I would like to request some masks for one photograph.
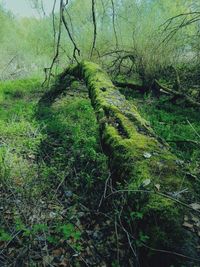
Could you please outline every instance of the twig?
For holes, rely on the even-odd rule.
[[[16,54],[15,56],[13,56],[3,69],[1,73],[2,76],[3,74],[6,70],[7,70],[8,66],[12,63],[17,56]]]
[[[52,10],[52,14],[53,20],[52,21],[53,27],[54,41],[54,50],[56,46],[56,33],[55,18],[55,9],[57,0],[54,0],[53,9]]]
[[[45,68],[45,77],[46,75],[44,82],[42,84],[43,87],[46,82],[47,82],[47,85],[49,85],[50,80],[52,72],[53,67],[59,55],[59,50],[60,46],[61,36],[62,30],[61,32],[62,26],[62,14],[63,4],[63,0],[60,0],[60,16],[59,21],[58,34],[56,46],[54,57],[51,64],[49,68]],[[53,14],[54,12],[54,8],[56,7],[53,7]],[[54,23],[56,22],[52,22]],[[56,24],[52,24],[54,25]],[[54,34],[55,36],[55,33]]]
[[[194,258],[177,252],[173,251],[172,251],[161,249],[154,248],[145,244],[144,242],[140,241],[142,245],[143,246],[152,251],[159,252],[172,255],[177,256],[190,260],[200,262],[200,259]],[[118,227],[120,227],[123,231],[123,227],[129,235],[133,240],[137,240],[136,237],[135,237],[126,229],[125,228],[125,227],[117,223]],[[101,214],[105,216],[107,218],[111,220],[113,220],[111,219],[113,218],[108,215],[104,213],[100,212],[98,213]]]
[[[198,137],[200,138],[200,135],[193,126],[187,118],[188,125],[189,124]]]
[[[163,27],[164,25],[163,33],[167,31],[169,31],[169,32],[166,37],[162,40],[162,43],[167,41],[168,42],[172,39],[175,34],[182,28],[187,26],[191,24],[199,21],[200,19],[200,12],[198,11],[193,11],[195,12],[190,12],[182,13],[170,18],[163,23],[160,27]],[[179,25],[177,25],[170,27],[172,23],[178,19],[180,18],[183,18]],[[195,16],[193,17],[188,19],[189,16]]]
[[[174,143],[191,143],[195,145],[200,145],[200,142],[194,140],[190,140],[186,139],[187,140],[166,140],[166,142],[167,142],[171,143],[169,142]]]
[[[106,197],[107,190],[108,186],[108,184],[111,178],[111,174],[109,174],[108,178],[107,178],[105,183],[104,190],[103,194],[100,200],[100,203],[99,203],[97,211],[99,210],[101,206],[103,201]]]
[[[189,205],[188,204],[181,201],[171,196],[161,192],[157,192],[152,190],[142,190],[138,189],[134,190],[130,190],[126,189],[128,190],[121,190],[115,191],[106,196],[106,198],[108,198],[115,194],[124,193],[126,192],[127,193],[131,192],[138,193],[156,194],[162,196],[171,200],[185,207],[186,207],[191,210],[200,214],[200,211],[193,208]]]
[[[133,256],[134,255],[137,262],[137,266],[139,266],[139,262],[138,259],[137,254],[132,245],[130,235],[129,233],[124,226],[121,220],[121,216],[123,209],[123,204],[122,207],[119,213],[119,222],[122,229],[125,233],[127,237],[128,242],[132,252],[133,252]]]
[[[64,10],[66,6],[65,4],[64,9],[62,9],[62,20],[66,30],[71,41],[74,47],[73,54],[73,56],[76,62],[78,63],[77,57],[76,56],[76,51],[80,57],[80,50],[77,46],[72,36],[70,31],[66,20],[64,14]]]
[[[69,244],[69,242],[67,242],[67,245],[76,253],[85,264],[85,265],[89,267],[88,263],[86,261],[74,247]]]
[[[115,6],[113,0],[111,0],[112,8],[112,21],[113,27],[115,38],[116,44],[116,48],[118,48],[118,40],[117,33],[115,25]]]

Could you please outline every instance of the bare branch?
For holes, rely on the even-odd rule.
[[[59,55],[59,51],[61,38],[62,28],[62,12],[63,4],[63,0],[60,0],[60,12],[59,25],[57,41],[56,46],[54,57],[52,61],[51,66],[49,68],[45,68],[44,70],[45,72],[45,76],[46,76],[44,81],[42,85],[44,85],[47,81],[47,85],[49,85],[50,79],[52,74],[52,70],[55,63]]]
[[[114,33],[116,42],[116,47],[118,50],[118,40],[117,33],[115,25],[115,6],[113,0],[111,0],[112,8],[112,21]]]
[[[96,43],[97,31],[96,19],[95,6],[95,0],[92,0],[92,15],[93,23],[94,31],[93,38],[93,42],[91,51],[90,58],[92,58]]]
[[[163,39],[162,43],[167,42],[169,42],[180,29],[192,24],[196,22],[200,21],[200,13],[199,11],[189,12],[180,14],[170,18],[164,22],[161,26],[162,27],[164,27],[163,32],[162,30],[163,33],[168,32],[166,37]],[[181,22],[180,20],[181,18]]]
[[[54,49],[56,45],[56,32],[55,17],[55,9],[57,0],[54,0],[54,2],[52,12],[53,22],[53,26],[54,40]]]
[[[80,50],[77,46],[73,38],[69,28],[66,20],[64,14],[65,9],[68,2],[67,0],[66,2],[62,7],[61,13],[62,21],[64,25],[70,39],[74,47],[73,54],[73,56],[77,63],[78,61],[76,55],[76,51],[80,57]]]

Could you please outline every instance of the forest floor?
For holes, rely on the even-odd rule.
[[[130,237],[116,221],[112,211],[105,213],[99,209],[104,191],[105,184],[110,175],[107,162],[107,158],[102,151],[99,135],[98,125],[88,95],[87,89],[82,82],[74,82],[61,93],[49,102],[44,100],[45,89],[40,86],[41,81],[35,78],[25,80],[1,82],[0,87],[0,203],[0,266],[101,266],[131,266],[131,260],[126,257],[132,250]],[[200,172],[199,158],[200,129],[198,112],[193,109],[183,109],[173,105],[163,99],[158,101],[148,97],[144,99],[127,90],[125,94],[127,98],[137,104],[140,111],[151,123],[157,134],[171,144],[171,150],[187,163],[196,178]],[[124,265],[119,264],[124,261]]]
[[[161,138],[169,144],[171,151],[179,157],[179,159],[184,161],[187,164],[192,174],[200,176],[200,125],[199,120],[200,118],[199,109],[197,108],[187,106],[181,99],[178,103],[173,103],[173,97],[169,96],[162,96],[158,99],[154,97],[148,96],[143,96],[135,90],[135,92],[131,89],[126,88],[125,90],[121,88],[121,93],[123,93],[129,101],[136,105],[141,115],[148,121],[159,138]]]
[[[44,93],[40,86],[40,81],[35,79],[1,83],[0,132],[1,137],[0,158],[0,172],[1,182],[0,193],[1,213],[0,218],[1,222],[0,235],[0,266],[55,266],[67,266],[77,261],[91,263],[93,255],[96,262],[100,261],[94,252],[91,235],[97,240],[99,239],[99,230],[96,224],[91,232],[90,227],[93,223],[92,219],[88,215],[89,210],[87,206],[91,208],[98,204],[102,190],[99,190],[99,185],[105,186],[101,181],[108,177],[107,160],[102,152],[98,132],[98,127],[95,116],[89,100],[87,90],[83,85],[75,84],[75,88],[66,88],[67,92],[63,92],[53,103],[38,103]],[[86,220],[83,224],[87,226],[87,231],[83,228],[81,220]]]

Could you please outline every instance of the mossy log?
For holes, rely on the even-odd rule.
[[[129,191],[129,209],[136,210],[135,202],[139,203],[138,208],[143,217],[138,224],[139,229],[149,237],[149,239],[145,246],[147,248],[144,261],[141,266],[171,266],[172,263],[176,266],[199,266],[198,263],[189,258],[196,258],[198,261],[199,231],[191,221],[192,216],[199,219],[199,212],[191,209],[189,205],[195,201],[195,191],[191,182],[186,176],[184,172],[183,167],[179,160],[169,151],[168,147],[158,141],[152,129],[147,121],[141,117],[136,107],[128,102],[125,98],[113,84],[107,74],[96,64],[89,62],[83,62],[75,67],[69,68],[67,72],[85,80],[88,88],[91,101],[95,111],[99,125],[103,145],[106,153],[109,157],[112,179],[119,191]],[[184,222],[184,218],[188,220],[188,224]],[[147,253],[149,248],[152,253]],[[181,193],[183,191],[187,193]]]

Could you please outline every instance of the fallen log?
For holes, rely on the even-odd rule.
[[[200,103],[196,101],[191,97],[184,93],[179,90],[180,91],[177,91],[167,87],[159,82],[158,80],[155,80],[155,85],[159,87],[159,88],[172,95],[177,97],[182,98],[189,104],[192,106],[196,107],[200,107]]]
[[[191,204],[197,201],[197,195],[191,181],[185,177],[183,166],[177,158],[169,151],[168,147],[158,141],[152,129],[145,119],[142,118],[134,105],[130,104],[113,84],[106,73],[96,64],[89,62],[83,62],[76,66],[68,68],[66,73],[72,74],[81,79],[84,79],[87,85],[92,104],[94,108],[100,128],[101,137],[105,153],[109,156],[109,162],[113,181],[118,191],[113,194],[119,194],[127,192],[128,196],[127,205],[130,218],[130,211],[141,213],[141,218],[133,220],[136,236],[139,236],[139,232],[145,234],[148,238],[139,250],[141,266],[169,266],[173,265],[178,266],[198,266],[200,260],[198,252],[199,241],[199,230],[192,218],[199,222],[200,211],[194,208]]]

